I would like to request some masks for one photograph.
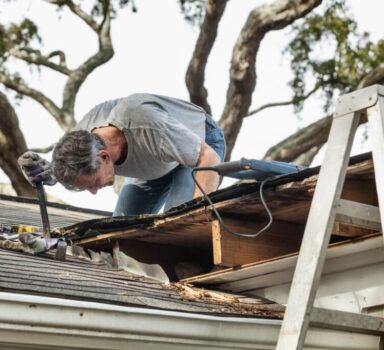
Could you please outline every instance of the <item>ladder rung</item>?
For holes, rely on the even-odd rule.
[[[356,226],[381,231],[381,222],[379,209],[378,207],[366,204],[340,199],[336,207],[336,221],[341,223],[348,224]]]
[[[313,308],[310,317],[310,325],[313,326],[323,328],[340,330],[357,333],[373,335],[384,335],[384,318],[373,316],[360,314],[341,311],[318,308]]]

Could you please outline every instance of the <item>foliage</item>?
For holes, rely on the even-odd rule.
[[[109,3],[111,14],[114,18],[116,18],[118,9],[122,9],[124,7],[128,5],[131,5],[132,12],[137,12],[137,8],[134,1],[132,0],[114,0],[110,1],[109,2]],[[95,18],[99,18],[103,16],[104,16],[105,6],[105,0],[97,0],[93,6],[91,10],[91,15]]]
[[[14,48],[19,49],[23,49],[37,43],[41,44],[41,39],[38,33],[38,28],[34,22],[29,19],[23,19],[19,24],[11,23],[10,25],[6,26],[0,24],[0,69],[2,69],[5,62],[9,57],[9,51]]]
[[[24,81],[18,72],[13,73],[8,70],[6,64],[12,57],[11,53],[14,49],[27,51],[37,53],[41,53],[37,48],[41,46],[42,40],[39,34],[37,25],[29,19],[24,19],[18,24],[12,23],[6,26],[0,24],[0,73],[6,74],[8,76],[17,84],[23,83]],[[23,96],[19,93],[15,94],[16,101],[21,100]]]
[[[183,15],[185,20],[193,26],[199,26],[201,23],[205,13],[205,9],[204,0],[179,0],[181,11]]]
[[[301,23],[294,25],[292,32],[293,37],[288,46],[287,51],[290,56],[292,69],[294,77],[290,84],[293,90],[296,112],[300,111],[304,102],[302,98],[306,93],[308,81],[314,81],[314,86],[319,86],[325,96],[324,111],[328,112],[335,93],[345,93],[357,88],[360,81],[384,60],[384,40],[374,43],[370,39],[369,34],[365,32],[359,34],[356,21],[351,16],[344,0],[331,0],[329,5],[323,14],[314,14],[306,17]]]
[[[77,95],[80,88],[89,75],[97,68],[111,59],[115,55],[111,35],[111,22],[116,16],[118,11],[128,5],[132,5],[132,10],[137,11],[132,0],[44,0],[52,5],[52,8],[61,11],[65,9],[72,15],[80,19],[94,34],[98,42],[97,50],[76,67],[68,67],[66,53],[60,49],[60,43],[58,44],[59,48],[48,52],[39,34],[38,26],[45,24],[37,21],[36,25],[31,19],[26,18],[17,23],[0,23],[0,84],[14,93],[18,99],[27,96],[33,99],[50,113],[64,130],[68,130],[73,127],[76,122],[74,118],[74,109]],[[65,76],[66,80],[63,88],[61,105],[56,104],[48,95],[32,87],[23,78],[23,64],[28,65],[30,70],[42,71],[42,69],[58,73]],[[1,3],[7,0],[0,0]]]

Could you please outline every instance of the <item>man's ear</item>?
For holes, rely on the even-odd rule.
[[[98,154],[102,160],[103,161],[107,163],[108,163],[112,160],[111,159],[109,152],[106,150],[100,150]]]

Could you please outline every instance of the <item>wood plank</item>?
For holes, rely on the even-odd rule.
[[[367,204],[359,203],[343,199],[340,199],[335,207],[336,211],[336,221],[345,225],[350,225],[356,227],[360,227],[366,229],[373,230],[373,232],[377,232],[381,231],[380,213],[378,207]],[[363,231],[362,231],[360,235],[363,235]]]
[[[211,220],[213,215],[210,206],[198,208],[178,215],[170,216],[155,220],[153,224],[138,228],[125,229],[109,233],[105,233],[78,241],[79,245],[86,245],[95,242],[110,245],[111,240],[120,239],[144,241],[149,243],[168,244],[179,246],[185,246],[205,249],[212,246],[212,232]],[[275,220],[302,224],[306,222],[313,194],[317,181],[317,174],[308,178],[298,181],[294,181],[265,191],[265,198]],[[371,159],[348,167],[348,173],[342,198],[352,200],[356,200],[363,203],[374,205],[377,200],[376,190],[372,181],[373,167]],[[243,222],[249,221],[252,226],[256,222],[255,218],[259,218],[259,225],[263,223],[265,212],[257,192],[253,192],[248,194],[244,194],[240,197],[233,198],[214,204],[222,215],[241,215]],[[336,234],[348,236],[364,235],[373,232],[364,230],[359,233],[357,229],[340,223],[334,230]]]
[[[377,193],[375,183],[374,181],[363,180],[354,178],[352,179],[347,179],[345,182],[341,197],[343,199],[377,206],[378,203]]]
[[[212,226],[212,237],[214,249],[213,252],[213,259],[215,265],[231,267],[259,261],[287,254],[298,251],[300,246],[302,235],[304,229],[303,225],[299,225],[280,221],[274,222],[270,228],[259,236],[254,238],[239,237],[227,232],[216,219]],[[229,226],[233,231],[243,233],[254,233],[261,229],[264,225],[236,220],[231,218],[224,218],[225,224]]]
[[[370,235],[377,232],[380,232],[380,228],[379,230],[366,228],[361,228],[363,227],[340,222],[335,222],[332,233],[333,235],[345,237],[358,237],[363,236]]]
[[[223,260],[222,251],[222,240],[220,224],[218,220],[213,220],[212,223],[212,234],[213,254],[213,263],[214,265],[218,265],[222,264]]]
[[[105,233],[95,236],[78,240],[77,244],[81,246],[89,245],[97,242],[101,243],[110,241],[115,239],[138,240],[153,243],[157,243],[204,248],[211,247],[211,228],[210,223],[212,216],[211,211],[207,208],[200,208],[190,212],[175,216],[155,220],[153,224],[143,227],[120,230],[109,233]]]

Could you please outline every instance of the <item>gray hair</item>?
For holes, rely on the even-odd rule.
[[[96,173],[100,165],[100,160],[98,156],[98,151],[106,148],[104,140],[98,135],[82,130],[68,132],[59,140],[54,149],[52,157],[53,174],[64,187],[70,190],[77,190],[77,189],[74,183],[78,177],[84,174],[88,175]]]

